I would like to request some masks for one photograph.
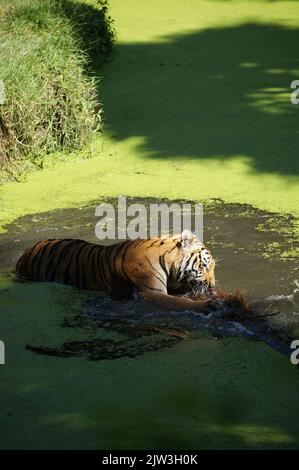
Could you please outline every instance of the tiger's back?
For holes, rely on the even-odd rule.
[[[131,296],[136,287],[133,281],[134,267],[131,262],[138,251],[143,258],[149,244],[152,245],[153,240],[136,240],[120,242],[109,246],[104,246],[77,239],[48,239],[37,243],[24,251],[18,262],[16,268],[17,275],[33,281],[56,282],[75,286],[79,288],[95,290],[105,290],[115,297],[120,298]],[[162,243],[158,239],[158,244]]]
[[[18,275],[31,280],[38,281],[55,282],[67,284],[82,288],[100,290],[106,288],[103,281],[99,267],[101,263],[104,251],[102,246],[75,239],[49,239],[36,243],[34,246],[27,249],[20,258],[16,267],[16,271]]]

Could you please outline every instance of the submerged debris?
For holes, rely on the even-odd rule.
[[[179,312],[175,311],[167,312],[158,310],[151,304],[141,300],[113,301],[109,298],[101,296],[88,302],[81,313],[64,320],[60,327],[76,329],[86,335],[82,340],[66,342],[56,347],[27,345],[26,348],[36,353],[60,357],[84,357],[91,360],[118,359],[124,357],[135,357],[144,353],[161,349],[167,347],[172,347],[181,341],[193,338],[201,331],[208,331],[218,338],[226,336],[240,336],[264,340],[270,336],[264,321],[256,328],[252,319],[256,317],[244,292],[239,289],[232,293],[220,289],[214,295],[219,301],[219,309],[207,315],[185,311]],[[96,336],[90,339],[91,332]],[[204,300],[202,294],[200,299]]]
[[[96,322],[100,332],[102,330],[119,332],[119,338],[115,339],[108,339],[100,336],[94,339],[88,340],[66,342],[58,347],[48,347],[27,345],[26,349],[30,350],[36,353],[60,357],[85,357],[91,360],[117,359],[124,357],[135,357],[146,352],[155,351],[162,348],[171,347],[178,342],[186,338],[190,333],[184,331],[178,328],[171,328],[161,325],[158,327],[146,324],[135,324],[124,321],[122,322],[114,321],[108,322]],[[72,327],[77,326],[76,320],[82,326],[82,319],[88,320],[83,316],[78,316],[73,322]]]

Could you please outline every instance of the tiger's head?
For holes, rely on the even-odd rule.
[[[215,289],[215,276],[214,272],[215,268],[215,261],[210,252],[190,230],[184,230],[181,235],[180,238],[181,258],[180,265],[177,272],[177,280],[179,283],[184,282],[189,284],[193,294],[196,295],[208,291],[213,292]]]

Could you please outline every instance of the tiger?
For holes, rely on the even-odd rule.
[[[105,291],[112,297],[118,299],[132,297],[134,293],[155,304],[160,308],[170,310],[179,310],[200,312],[206,314],[217,308],[216,303],[212,295],[215,290],[215,261],[210,252],[190,230],[184,230],[181,234],[123,241],[109,246],[105,246],[76,239],[49,239],[41,241],[26,250],[19,259],[16,266],[16,274],[20,277],[35,281],[57,282],[74,286],[78,288]],[[198,292],[212,293],[204,300],[195,300],[187,296],[190,292]],[[178,296],[174,293],[180,289],[182,295]]]

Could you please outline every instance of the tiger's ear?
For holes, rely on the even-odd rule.
[[[193,237],[194,237],[191,231],[187,229],[186,229],[182,232],[181,236],[182,246],[184,248],[190,248],[190,247],[192,243]]]

